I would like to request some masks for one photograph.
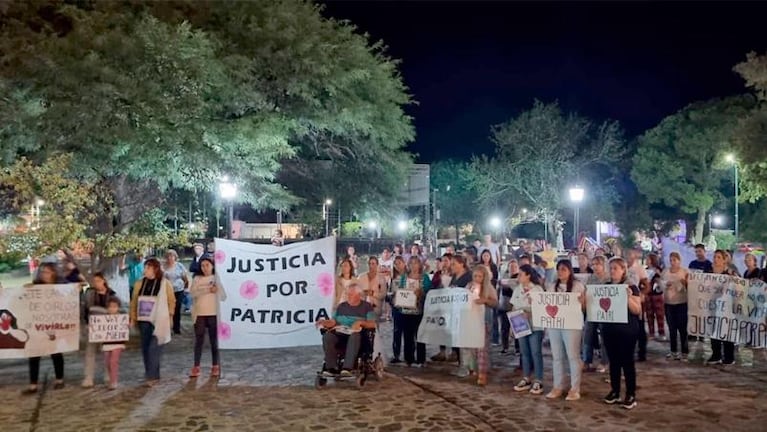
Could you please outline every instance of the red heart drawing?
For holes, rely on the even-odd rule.
[[[547,305],[545,308],[546,312],[549,316],[553,318],[556,317],[556,316],[558,312],[558,306],[554,305]]]
[[[611,299],[607,297],[603,298],[602,297],[599,301],[600,307],[606,312],[610,309],[611,305]]]

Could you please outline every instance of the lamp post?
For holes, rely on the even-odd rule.
[[[219,184],[219,191],[221,199],[227,201],[229,205],[228,210],[228,233],[227,238],[232,240],[233,230],[233,201],[236,196],[237,192],[237,186],[232,182],[230,182],[228,176],[224,176]]]
[[[570,199],[574,204],[575,211],[574,212],[573,246],[576,250],[578,246],[579,216],[579,205],[582,201],[585,194],[585,190],[579,186],[576,186],[569,189],[569,193]]]
[[[325,237],[329,236],[329,208],[332,204],[332,200],[330,199],[326,199],[323,203],[323,219],[325,222]]]
[[[734,193],[735,197],[734,226],[735,247],[737,251],[738,246],[739,236],[739,169],[738,162],[736,158],[733,154],[727,154],[726,157],[727,162],[733,165],[734,169]]]

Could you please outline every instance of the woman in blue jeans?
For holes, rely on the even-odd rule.
[[[517,339],[520,347],[523,373],[523,378],[513,389],[518,392],[528,391],[532,394],[539,395],[543,393],[543,364],[542,349],[543,329],[533,329],[532,334]],[[542,283],[540,276],[531,265],[527,264],[519,267],[518,279],[519,283],[511,298],[512,310],[520,310],[524,312],[529,322],[531,322],[531,292],[543,292]],[[530,375],[533,370],[536,378],[531,382]]]
[[[549,333],[553,362],[554,388],[545,396],[549,399],[558,399],[564,394],[565,363],[569,364],[570,382],[570,388],[566,397],[566,401],[575,401],[580,399],[580,389],[582,374],[581,349],[582,330],[564,329],[556,329],[550,328]],[[557,292],[578,293],[582,309],[585,309],[585,286],[579,281],[574,278],[571,261],[567,260],[560,260],[557,265],[557,280],[546,291]]]

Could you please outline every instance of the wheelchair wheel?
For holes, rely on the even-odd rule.
[[[318,375],[315,380],[315,388],[319,390],[326,386],[327,382],[327,379],[323,377]]]

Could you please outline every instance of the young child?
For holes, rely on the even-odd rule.
[[[119,360],[122,352],[125,348],[124,342],[106,342],[102,344],[102,350],[104,354],[104,359],[105,371],[109,381],[108,389],[115,390],[118,384],[119,364]],[[120,300],[114,296],[107,299],[107,313],[112,315],[121,313],[120,309],[121,305]]]

